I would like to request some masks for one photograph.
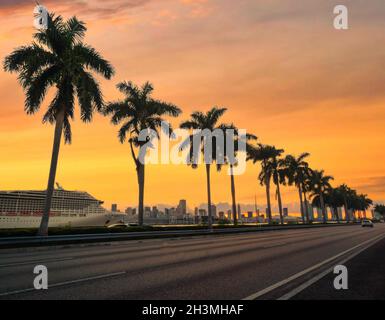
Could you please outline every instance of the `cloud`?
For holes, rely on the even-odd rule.
[[[366,179],[366,182],[362,183],[357,186],[359,190],[361,190],[368,193],[378,193],[382,194],[385,193],[385,176],[379,176],[377,177],[373,177]]]
[[[105,16],[110,16],[116,14],[120,14],[130,9],[142,6],[152,1],[153,0],[92,0],[88,1],[80,0],[63,0],[59,1],[55,0],[46,0],[40,2],[45,6],[53,11],[60,11],[60,13],[71,13],[93,15],[100,17]],[[26,12],[26,10],[32,11],[34,3],[29,0],[21,0],[13,1],[8,0],[0,2],[0,15],[7,15],[15,12],[20,14]]]

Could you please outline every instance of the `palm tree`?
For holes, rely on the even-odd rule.
[[[356,215],[356,212],[360,210],[361,206],[361,201],[358,194],[356,190],[351,190],[348,196],[348,205],[352,213],[353,220],[355,223],[357,219]]]
[[[358,207],[357,205],[357,210],[361,211],[363,214],[365,219],[366,217],[366,211],[373,205],[373,201],[365,194],[359,194],[357,197]]]
[[[304,160],[311,155],[308,153],[303,153],[297,157],[291,155],[287,155],[282,162],[282,170],[286,179],[288,180],[288,185],[294,185],[298,188],[300,203],[300,207],[303,223],[305,223],[305,211],[306,213],[306,220],[309,221],[308,213],[306,208],[306,211],[304,207],[303,196],[303,192],[304,188],[303,186],[307,177],[309,173],[309,164]]]
[[[356,219],[355,213],[357,212],[359,213],[359,217],[362,218],[362,215],[366,216],[366,212],[374,202],[370,199],[369,199],[367,195],[363,194],[357,194],[356,191],[350,200],[352,209],[354,214],[354,218]]]
[[[276,154],[271,158],[269,162],[270,170],[272,171],[272,175],[273,181],[276,186],[276,195],[278,202],[279,213],[280,217],[280,221],[283,226],[284,223],[282,201],[280,188],[280,184],[284,184],[284,173],[282,170],[282,160],[284,159],[278,159],[284,151],[282,148],[281,150],[277,150]]]
[[[383,216],[385,220],[385,205],[381,204],[376,204],[374,207],[374,212],[375,212]]]
[[[228,159],[228,155],[225,160],[228,165],[229,165],[230,169],[230,183],[231,187],[232,205],[233,225],[237,225],[238,221],[237,220],[237,207],[235,189],[235,185],[234,168],[237,164],[235,159],[239,150],[239,143],[240,139],[238,130],[235,126],[231,125],[228,127],[221,127],[224,131],[229,129],[234,130],[233,143],[234,149],[234,153],[232,156],[233,159]],[[251,142],[255,141],[259,138],[252,134],[246,134],[245,138],[246,150],[245,149],[246,155],[246,159],[251,154],[255,148]],[[227,136],[225,133],[225,147],[226,149],[227,144],[226,140]],[[228,154],[225,152],[226,155]]]
[[[48,20],[48,28],[33,35],[35,40],[31,45],[19,47],[4,59],[4,70],[10,72],[18,72],[19,80],[25,92],[25,110],[27,114],[34,114],[39,110],[47,92],[50,87],[56,87],[56,93],[43,118],[43,123],[48,122],[55,125],[53,148],[47,189],[43,214],[38,235],[48,235],[48,225],[57,167],[61,138],[64,133],[65,143],[71,143],[71,131],[70,120],[74,118],[75,96],[77,96],[80,108],[81,120],[85,122],[90,122],[95,110],[102,111],[103,103],[102,94],[98,83],[91,72],[95,72],[109,80],[114,74],[113,67],[93,48],[83,43],[86,30],[85,24],[73,17],[67,21],[63,21],[62,17],[51,14]]]
[[[111,115],[111,121],[115,126],[123,123],[119,131],[118,136],[121,144],[128,140],[131,152],[136,168],[139,191],[138,208],[138,222],[142,227],[144,220],[144,198],[145,176],[145,165],[144,156],[148,147],[151,146],[151,141],[159,136],[159,129],[163,121],[164,116],[178,117],[182,111],[175,105],[151,98],[154,87],[147,81],[141,88],[130,82],[122,82],[117,85],[118,90],[125,96],[124,100],[109,103],[105,109],[105,115]],[[146,139],[139,138],[144,134]],[[151,133],[155,131],[156,137]],[[135,152],[138,148],[138,153]]]
[[[344,205],[345,218],[348,223],[350,221],[350,217],[348,205],[348,198],[351,193],[352,193],[352,189],[351,189],[345,184],[343,184],[337,187],[342,195],[344,202],[343,207]]]
[[[340,223],[340,219],[338,211],[338,208],[341,208],[344,204],[344,197],[339,188],[332,188],[327,191],[327,193],[325,199],[325,203],[330,207],[333,214],[336,218],[337,222]]]
[[[272,223],[272,215],[270,193],[271,180],[273,179],[277,186],[277,193],[280,211],[281,223],[283,223],[282,207],[281,198],[279,187],[279,180],[281,180],[279,176],[278,163],[277,158],[285,151],[281,149],[277,149],[273,146],[258,144],[258,148],[255,148],[249,152],[248,159],[253,161],[255,163],[261,160],[261,171],[258,178],[261,185],[265,185],[266,189],[267,207],[267,211],[268,219],[269,223]]]
[[[309,167],[304,177],[304,179],[302,185],[302,189],[304,200],[305,213],[308,223],[311,223],[312,221],[311,219],[310,221],[309,210],[309,206],[308,193],[311,193],[311,183],[310,178],[312,174],[313,170]]]
[[[314,198],[315,196],[319,196],[320,203],[320,207],[322,211],[323,218],[323,222],[326,223],[327,221],[327,215],[325,203],[324,199],[326,191],[331,188],[330,181],[334,179],[332,176],[325,175],[323,170],[320,171],[314,170],[309,178],[310,180],[311,191],[312,191],[311,197]]]
[[[200,150],[194,150],[194,141],[202,142],[205,138],[201,131],[208,130],[212,132],[226,128],[232,127],[231,125],[219,124],[219,120],[228,109],[225,108],[214,107],[206,113],[198,112],[191,113],[191,119],[180,124],[180,128],[190,130],[194,130],[187,141],[188,143],[182,144],[182,148],[189,146],[190,149],[188,163],[192,165],[193,168],[197,168],[197,152]],[[205,159],[207,192],[208,210],[208,228],[212,231],[212,219],[213,221],[212,212],[211,189],[211,164],[216,161],[218,156],[215,144],[213,142],[212,151],[205,150],[204,143],[201,149],[202,153],[210,153],[209,159]],[[221,164],[217,167],[219,168]]]

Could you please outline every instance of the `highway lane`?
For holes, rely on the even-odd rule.
[[[118,242],[94,245],[38,248],[0,250],[0,299],[242,299],[346,250],[379,236],[385,235],[385,225],[379,224],[374,229],[366,229],[356,225],[343,227],[316,229],[275,231],[268,233],[255,233],[193,237],[189,238],[163,239]],[[50,288],[46,291],[33,290],[16,294],[9,293],[32,288],[34,275],[33,267],[39,263],[48,266]],[[276,298],[267,296],[261,298]]]
[[[312,285],[308,287],[292,298],[296,300],[326,300],[344,300],[348,299],[371,300],[385,300],[385,239],[374,245],[344,264],[348,272],[348,288],[345,290],[337,290],[329,284],[333,282],[336,275],[331,271],[324,277]]]

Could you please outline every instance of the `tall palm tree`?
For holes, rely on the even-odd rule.
[[[280,218],[280,221],[283,226],[284,223],[283,210],[281,193],[280,188],[280,184],[284,184],[284,173],[282,170],[282,160],[284,159],[279,159],[279,158],[284,151],[282,148],[281,150],[277,150],[276,154],[271,158],[269,162],[270,170],[272,171],[272,175],[273,181],[276,186],[276,197],[278,201],[278,205]]]
[[[94,110],[101,111],[103,106],[102,94],[98,83],[91,72],[92,71],[110,80],[114,73],[113,67],[93,48],[83,43],[86,30],[85,24],[74,17],[64,22],[61,16],[55,16],[51,14],[48,20],[48,28],[33,35],[35,41],[30,45],[19,47],[5,58],[4,65],[5,71],[18,73],[20,82],[25,92],[25,110],[27,114],[33,114],[38,111],[45,97],[46,93],[50,87],[56,87],[56,93],[43,118],[43,123],[48,122],[55,125],[53,148],[47,189],[43,214],[38,235],[48,235],[48,225],[57,167],[61,138],[64,132],[65,143],[71,143],[71,131],[70,120],[74,118],[75,96],[77,96],[80,108],[81,120],[85,122],[91,122]]]
[[[151,141],[159,136],[159,130],[163,121],[164,116],[178,117],[182,111],[176,106],[169,103],[154,99],[151,96],[154,89],[152,85],[147,81],[141,88],[130,82],[122,82],[117,85],[118,90],[125,96],[124,100],[109,103],[105,109],[105,115],[111,115],[111,122],[115,125],[122,124],[118,134],[119,139],[121,143],[128,141],[133,159],[136,167],[137,177],[139,190],[138,209],[138,222],[142,227],[144,220],[144,198],[145,176],[145,165],[144,156],[148,147],[151,146]],[[139,136],[144,133],[148,139],[144,141]],[[156,133],[156,136],[152,135],[151,131]]]
[[[345,218],[347,222],[350,222],[350,217],[348,205],[348,198],[351,193],[352,193],[352,189],[351,189],[345,184],[343,184],[337,187],[339,190],[343,198],[344,202],[343,207],[344,205]]]
[[[310,219],[309,212],[309,205],[308,194],[312,193],[311,192],[311,183],[310,178],[312,174],[313,170],[309,167],[304,177],[304,179],[302,185],[302,189],[304,201],[304,205],[305,213],[307,220],[308,223],[310,223],[313,221]]]
[[[331,188],[330,181],[334,179],[332,176],[325,175],[324,170],[319,171],[317,170],[313,170],[310,177],[311,192],[312,191],[311,197],[314,198],[315,196],[319,196],[320,201],[320,205],[322,212],[323,218],[323,222],[326,223],[327,221],[327,215],[325,203],[324,199],[326,191]]]
[[[232,206],[233,224],[237,225],[238,221],[237,220],[237,208],[235,186],[234,166],[237,166],[236,159],[235,159],[239,151],[240,141],[241,137],[239,135],[239,129],[233,125],[227,126],[229,127],[223,126],[221,127],[224,131],[229,129],[234,130],[233,141],[232,141],[234,148],[234,153],[232,156],[233,159],[229,159],[226,151],[227,141],[227,134],[224,135],[225,139],[225,151],[224,149],[226,155],[225,160],[229,166],[230,172],[230,181],[232,202]],[[246,153],[246,160],[251,155],[255,148],[252,143],[258,139],[256,135],[250,134],[246,134],[245,139],[245,144],[246,150],[244,150]]]
[[[338,208],[341,208],[344,204],[344,199],[340,189],[338,188],[332,188],[327,191],[327,193],[325,199],[325,204],[329,206],[338,223],[340,223],[340,219],[338,211]]]
[[[363,213],[364,218],[366,218],[366,211],[373,205],[373,201],[365,194],[359,194],[357,197],[357,203],[358,201],[357,209]]]
[[[361,213],[363,213],[366,217],[366,210],[368,210],[373,203],[371,199],[370,200],[366,194],[358,194],[353,190],[354,191],[350,196],[348,199],[348,202],[353,213],[353,218],[355,221],[356,217],[356,212],[358,211],[361,219]]]
[[[202,130],[208,130],[213,133],[216,130],[222,130],[231,127],[231,125],[221,124],[219,123],[220,119],[225,113],[228,110],[225,108],[214,107],[206,113],[198,112],[192,113],[190,119],[181,123],[180,128],[190,130],[194,130],[191,134],[188,140],[190,149],[188,163],[192,165],[193,169],[197,167],[197,161],[196,154],[197,150],[193,150],[194,142],[198,140],[201,142],[205,139],[202,134]],[[213,219],[212,212],[211,189],[211,166],[216,160],[218,156],[216,152],[216,142],[214,141],[211,151],[205,150],[204,144],[201,149],[201,152],[210,152],[210,159],[205,159],[207,192],[208,210],[208,227],[211,231]]]
[[[385,205],[381,204],[376,204],[374,207],[374,212],[375,212],[383,216],[384,220],[385,218]]]
[[[272,178],[275,183],[280,180],[279,176],[278,165],[278,157],[285,151],[281,149],[276,149],[276,147],[268,145],[258,144],[258,147],[251,150],[248,155],[248,159],[253,161],[255,163],[259,161],[261,162],[261,171],[258,178],[261,185],[264,185],[266,189],[267,207],[267,214],[269,223],[272,223],[272,214],[270,192]],[[280,208],[280,212],[281,222],[283,222],[282,208],[281,197],[279,187],[279,183],[277,183],[277,194]]]
[[[308,211],[304,209],[303,192],[304,188],[303,186],[307,177],[309,173],[309,164],[304,160],[311,155],[308,153],[302,153],[300,156],[296,157],[292,155],[288,155],[283,159],[282,164],[282,170],[287,181],[289,185],[295,185],[297,188],[299,193],[301,216],[304,224],[305,222],[305,214],[306,216],[306,221],[309,221]]]
[[[347,200],[349,209],[350,209],[352,216],[353,222],[356,222],[357,218],[356,216],[356,212],[360,210],[361,206],[361,201],[358,194],[357,195],[357,191],[353,189],[350,189]]]

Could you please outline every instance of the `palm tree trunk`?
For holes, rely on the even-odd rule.
[[[267,206],[268,223],[271,224],[272,222],[272,212],[271,207],[270,190],[270,181],[267,177],[265,183],[266,188]]]
[[[50,169],[47,189],[46,192],[45,204],[40,226],[38,232],[38,236],[47,236],[48,234],[49,215],[50,213],[54,188],[58,159],[60,147],[62,133],[64,120],[65,111],[64,108],[57,114],[56,120],[54,138]]]
[[[280,188],[279,181],[277,184],[277,191],[278,203],[279,209],[280,219],[282,226],[284,223],[283,213],[282,206],[282,201],[281,197]]]
[[[323,218],[323,223],[327,224],[326,210],[323,196],[322,192],[319,194],[320,198],[321,207]]]
[[[346,196],[344,196],[344,206],[345,218],[347,222],[350,222],[350,214],[349,216],[347,201]]]
[[[301,215],[303,224],[305,224],[305,217],[303,205],[302,190],[301,185],[299,185],[298,188],[299,193],[300,205]]]
[[[233,221],[234,225],[237,225],[237,212],[236,201],[235,188],[235,184],[233,170],[233,165],[230,165],[231,186],[232,204]]]
[[[144,194],[145,174],[145,165],[139,162],[138,161],[137,168],[138,181],[139,191],[138,214],[138,222],[139,226],[143,226],[144,222]]]
[[[304,201],[305,208],[305,212],[307,223],[310,223],[309,210],[308,208],[309,206],[307,199],[306,193],[307,192],[303,191]]]
[[[210,172],[211,165],[206,163],[206,168],[207,186],[208,205],[208,226],[209,230],[212,230],[212,212],[211,195],[211,191]]]
[[[335,207],[333,208],[335,217],[336,217],[337,223],[340,223],[340,219],[338,211],[338,209],[339,208]]]

